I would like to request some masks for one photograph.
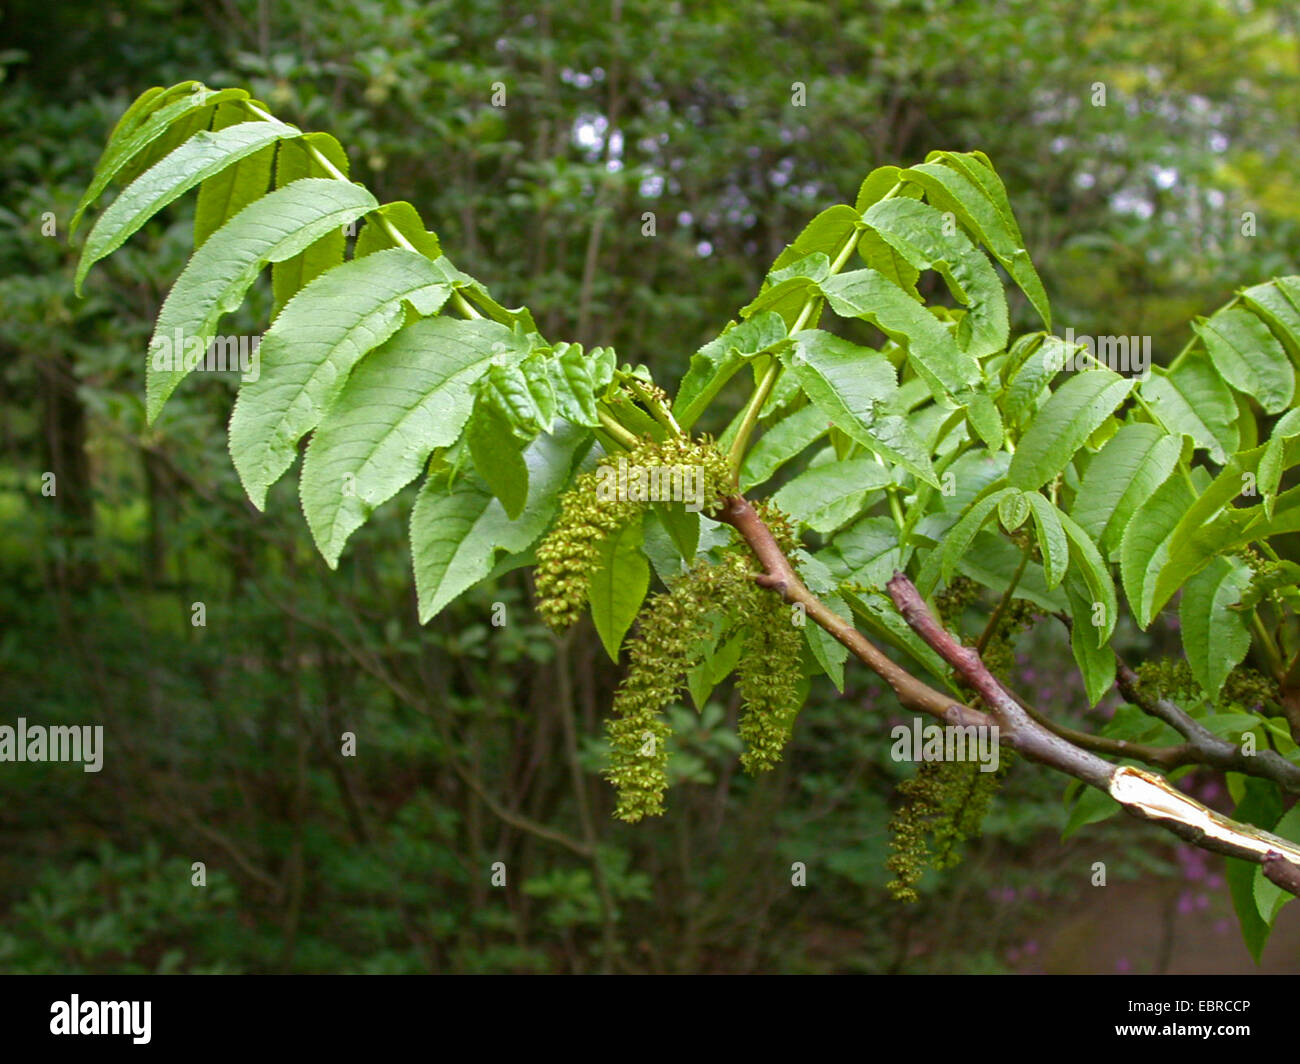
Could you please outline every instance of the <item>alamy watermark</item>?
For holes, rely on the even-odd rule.
[[[996,725],[943,726],[934,723],[922,724],[920,717],[914,718],[911,725],[899,724],[891,728],[891,737],[894,741],[890,756],[896,761],[928,762],[947,761],[967,761],[978,762],[980,772],[994,772],[998,769],[1000,756],[999,729]]]
[[[599,502],[627,501],[648,502],[682,502],[686,511],[699,513],[706,503],[704,469],[694,465],[674,465],[652,466],[630,465],[625,457],[620,457],[616,465],[612,463],[600,466],[597,472],[596,495]]]
[[[1049,369],[1077,372],[1106,368],[1144,380],[1150,376],[1151,356],[1151,336],[1075,335],[1073,329],[1066,327],[1063,344],[1054,344],[1046,356]]]
[[[176,328],[172,336],[156,336],[151,342],[149,356],[152,369],[157,372],[195,371],[218,372],[239,372],[243,382],[256,382],[260,376],[260,336],[215,336],[208,340],[201,336],[185,337],[182,328]]]
[[[29,725],[24,717],[19,717],[16,726],[0,725],[0,762],[83,762],[83,772],[97,772],[101,770],[103,759],[103,725],[57,726]]]

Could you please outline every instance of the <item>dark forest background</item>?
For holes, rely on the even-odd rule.
[[[0,765],[0,972],[680,972],[1062,972],[1251,971],[1222,882],[1222,863],[1127,819],[1076,827],[1059,777],[1017,764],[966,859],[907,908],[887,899],[888,822],[902,768],[888,758],[889,727],[902,717],[873,677],[852,668],[845,694],[816,685],[780,770],[754,781],[738,771],[731,690],[674,709],[677,777],[666,817],[632,827],[615,821],[601,771],[603,719],[620,674],[587,625],[558,641],[536,620],[522,570],[467,595],[423,629],[418,625],[400,499],[359,532],[336,574],[314,552],[289,477],[259,515],[241,494],[224,442],[234,381],[209,377],[181,390],[152,429],[143,420],[143,356],[156,312],[190,252],[192,197],[150,225],[73,297],[67,223],[117,115],[143,89],[187,79],[248,87],[286,121],[335,134],[376,196],[414,202],[451,256],[507,305],[528,304],[547,337],[610,345],[668,383],[757,289],[771,261],[817,211],[852,197],[871,167],[919,162],[930,149],[985,150],[1002,175],[1064,331],[1151,336],[1159,362],[1185,343],[1189,318],[1214,310],[1239,286],[1296,271],[1300,253],[1300,7],[1280,0],[974,0],[517,3],[366,0],[20,2],[0,13],[0,723],[103,723],[108,751],[98,775],[68,764]],[[1069,721],[1092,722],[1064,640],[1022,647],[1020,682]],[[1300,921],[1288,910],[1264,955],[1264,971],[1299,971]],[[225,328],[255,332],[270,310],[269,284]],[[1223,780],[1205,774],[1180,781],[1223,808]],[[1127,633],[1136,655],[1164,653],[1167,632]],[[1089,885],[1095,860],[1107,861],[1110,886]],[[339,756],[342,732],[357,734],[357,757]],[[492,603],[505,602],[509,624],[491,627]],[[790,885],[794,861],[807,865],[808,886]],[[207,887],[190,885],[194,861],[206,863]],[[655,212],[657,236],[642,236],[643,212]]]

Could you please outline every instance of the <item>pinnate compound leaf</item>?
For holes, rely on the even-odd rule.
[[[343,263],[346,241],[342,225],[351,223],[354,219],[324,233],[316,241],[293,256],[275,264],[272,269],[273,295],[276,308],[282,307],[315,277]],[[307,133],[298,138],[281,142],[276,163],[276,187],[282,188],[306,178],[323,179],[334,177],[333,172],[316,157],[323,157],[334,170],[347,176],[349,168],[346,152],[334,137],[325,133]]]
[[[1034,416],[1018,445],[1008,471],[1008,482],[1025,490],[1036,490],[1062,472],[1089,437],[1127,396],[1134,382],[1105,368],[1075,374],[1056,390]]]
[[[277,121],[253,121],[238,124],[212,133],[201,130],[131,183],[99,217],[83,248],[74,279],[75,290],[79,295],[87,272],[97,262],[118,248],[156,213],[199,183],[219,173],[226,167],[278,140],[299,136],[298,129]]]
[[[318,277],[287,304],[263,338],[260,350],[260,376],[241,387],[230,422],[230,452],[243,484],[254,504],[263,509],[267,491],[293,463],[300,439],[315,427],[344,386],[355,363],[402,327],[408,302],[421,314],[435,314],[451,294],[451,284],[441,263],[404,249],[392,249],[354,260]]]
[[[557,509],[575,463],[592,440],[590,433],[559,423],[555,435],[540,434],[523,453],[529,470],[529,498],[518,520],[509,519],[500,503],[478,477],[470,474],[450,483],[446,471],[430,475],[421,487],[411,515],[410,534],[420,622],[424,624],[465,591],[482,581],[494,570],[500,554],[516,555],[527,550],[542,535]]]
[[[475,383],[490,367],[515,365],[530,353],[516,332],[488,319],[462,320],[432,316],[406,327],[360,362],[313,435],[305,457],[300,484],[303,511],[318,547],[329,565],[334,568],[350,534],[364,523],[372,511],[419,475],[433,450],[456,443],[473,409]]]
[[[366,213],[377,204],[373,196],[361,186],[331,180],[305,179],[256,200],[228,222],[195,252],[162,306],[151,343],[146,382],[148,420],[152,423],[173,391],[189,371],[189,350],[206,351],[222,315],[239,308],[248,290],[269,261],[275,264],[295,255],[321,236]]]
[[[876,204],[865,212],[863,220],[906,260],[915,269],[934,269],[943,277],[954,297],[968,309],[958,328],[958,338],[972,356],[981,357],[1001,350],[1007,345],[1009,328],[1006,296],[994,268],[960,228],[950,224],[938,210],[917,200],[895,197]]]
[[[833,310],[841,316],[869,321],[898,343],[906,346],[911,364],[927,382],[937,398],[949,395],[960,396],[979,383],[980,373],[977,361],[953,343],[951,335],[929,310],[877,271],[870,268],[838,274],[826,280],[821,288]]]
[[[1109,551],[1115,551],[1133,514],[1171,474],[1181,455],[1182,440],[1152,424],[1135,423],[1122,426],[1089,464],[1071,509],[1071,514],[1087,533]]]
[[[1193,327],[1204,345],[1215,367],[1226,381],[1239,391],[1255,398],[1267,413],[1277,413],[1289,407],[1295,391],[1295,373],[1284,349],[1265,323],[1253,313],[1240,307],[1231,307],[1194,323]]]
[[[926,162],[905,170],[902,177],[923,187],[930,204],[942,212],[951,211],[959,222],[975,236],[1007,271],[1035,308],[1047,328],[1051,327],[1050,306],[1044,289],[1013,219],[1008,220],[1009,210],[996,203],[984,185],[973,181],[958,169],[940,163]]]
[[[90,185],[78,204],[69,226],[70,234],[75,232],[86,209],[93,204],[125,167],[166,134],[179,121],[209,112],[224,102],[249,99],[249,94],[243,89],[209,90],[195,82],[185,82],[166,90],[150,90],[139,98],[119,121],[98,163]]]
[[[869,450],[938,488],[928,451],[897,407],[897,385],[894,367],[884,355],[820,330],[805,330],[795,335],[793,347],[781,354],[803,391],[832,424]]]

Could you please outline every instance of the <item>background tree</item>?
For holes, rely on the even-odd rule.
[[[171,854],[190,854],[196,830],[224,852],[238,902],[258,926],[219,954],[183,938],[183,963],[258,967],[590,965],[621,941],[629,966],[949,965],[932,911],[876,924],[863,915],[863,891],[884,887],[885,822],[894,782],[884,727],[815,693],[784,769],[756,786],[731,774],[730,704],[678,721],[689,757],[669,830],[630,832],[607,823],[593,753],[584,749],[617,678],[588,634],[558,645],[522,622],[490,637],[455,615],[437,621],[432,639],[416,629],[395,512],[359,532],[343,578],[322,579],[286,492],[271,497],[272,519],[251,521],[223,453],[222,396],[182,393],[157,432],[143,430],[139,368],[147,323],[182,263],[191,224],[184,217],[108,267],[140,313],[122,313],[122,296],[72,304],[58,266],[62,245],[38,235],[44,204],[66,220],[112,120],[138,88],[210,67],[212,84],[247,83],[284,118],[337,134],[376,196],[414,201],[464,267],[512,306],[526,299],[546,334],[615,345],[669,380],[757,286],[776,251],[823,205],[851,197],[859,175],[877,163],[917,161],[930,146],[985,147],[999,165],[1059,316],[1079,332],[1150,333],[1169,355],[1185,342],[1185,320],[1294,262],[1294,201],[1267,162],[1285,120],[1295,43],[1280,11],[1156,10],[1138,20],[1096,5],[1091,28],[1040,8],[935,16],[919,7],[840,12],[791,6],[690,21],[624,3],[598,24],[488,9],[350,5],[309,19],[292,5],[263,11],[160,8],[176,33],[166,42],[110,8],[55,31],[28,16],[8,38],[46,61],[17,65],[6,102],[25,149],[7,162],[14,237],[5,289],[11,359],[5,436],[13,470],[13,609],[23,613],[5,669],[11,703],[79,719],[90,696],[135,748],[122,753],[121,808],[110,811],[95,790],[79,808],[57,774],[46,806],[25,778],[25,839],[38,840],[73,809],[111,839],[115,821],[143,826]],[[1060,822],[1048,790],[1013,774],[1015,821],[996,828],[958,899],[978,891],[982,860],[1041,852],[1035,832]],[[739,874],[759,852],[790,860],[825,854],[835,872],[814,913],[778,878],[757,890]],[[324,742],[361,709],[387,751],[359,773],[337,773]],[[34,495],[41,430],[53,455],[81,421],[88,448],[72,447],[61,506],[80,507],[80,522]],[[508,890],[509,927],[480,870],[491,854],[528,870],[528,890]],[[810,954],[810,928],[839,924],[862,929],[858,958]],[[112,948],[150,966],[171,955],[147,929],[126,926]],[[51,944],[16,936],[28,965],[113,965],[112,957],[50,958]],[[227,617],[219,641],[188,626],[194,600]],[[517,576],[463,614],[481,619],[490,601],[524,604]],[[51,84],[60,47],[84,58],[66,84]],[[1259,198],[1257,237],[1238,240],[1234,223]],[[950,926],[969,927],[968,911],[949,894],[938,904]],[[683,291],[679,281],[704,260],[712,282]],[[52,578],[40,594],[30,561],[33,543]],[[120,85],[117,103],[61,105]],[[1105,109],[1088,103],[1099,68],[1111,94]],[[270,308],[271,291],[253,293],[247,328]],[[1210,66],[1224,39],[1234,43],[1232,68]],[[48,670],[50,643],[67,649],[68,668]],[[53,867],[83,855],[67,833]],[[792,82],[808,85],[809,107],[790,108]],[[30,411],[54,409],[56,429],[38,430]],[[723,396],[713,431],[745,396]],[[655,210],[659,236],[641,236],[643,211]],[[508,106],[490,106],[493,82],[506,84]],[[331,913],[360,921],[340,939]],[[1033,887],[1049,891],[1053,877],[1032,868]],[[966,964],[995,963],[975,942]],[[1113,321],[1141,303],[1141,325]],[[1240,70],[1251,71],[1250,93],[1236,92]],[[60,515],[38,541],[32,527]],[[94,882],[107,857],[84,866]]]

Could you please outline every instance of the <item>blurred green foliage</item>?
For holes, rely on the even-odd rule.
[[[1150,334],[1162,362],[1182,346],[1187,319],[1219,305],[1234,287],[1295,270],[1300,238],[1300,184],[1288,159],[1296,135],[1297,10],[1276,0],[941,3],[936,0],[571,5],[393,0],[18,3],[5,6],[0,89],[0,449],[0,719],[104,724],[108,751],[101,774],[65,765],[0,765],[0,970],[26,972],[1003,971],[1029,928],[1086,892],[1089,863],[1106,859],[1112,879],[1174,869],[1174,849],[1112,821],[1059,842],[1068,815],[1058,780],[1017,765],[966,861],[905,910],[886,901],[887,823],[901,769],[887,757],[895,708],[873,679],[851,669],[845,695],[817,686],[783,766],[757,782],[737,773],[733,694],[676,713],[678,788],[663,820],[632,827],[611,820],[598,726],[619,676],[588,627],[558,642],[537,622],[520,572],[469,595],[423,630],[417,625],[397,500],[357,536],[340,572],[327,578],[283,482],[261,516],[244,502],[223,443],[232,382],[208,379],[178,395],[153,430],[143,425],[143,352],[157,309],[188,252],[192,205],[151,224],[74,300],[66,223],[113,121],[143,87],[191,78],[248,86],[286,120],[333,133],[350,150],[353,173],[383,198],[413,201],[459,263],[509,305],[527,301],[546,336],[608,345],[668,381],[756,290],[770,262],[822,206],[847,199],[872,166],[918,162],[930,148],[988,151],[1004,179],[1061,321],[1079,333]],[[1082,698],[1057,677],[1072,670],[1065,642],[1020,648],[1058,688],[1040,699],[1077,723]],[[228,328],[252,332],[271,310],[267,283]],[[1160,636],[1133,636],[1135,650],[1161,650]],[[191,887],[192,862],[206,863],[207,887]],[[807,866],[808,886],[791,887],[793,862]],[[355,733],[357,757],[341,757],[343,732]],[[507,626],[490,625],[494,602],[505,603]]]

